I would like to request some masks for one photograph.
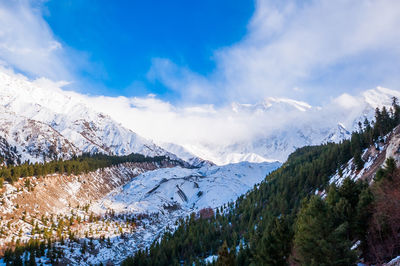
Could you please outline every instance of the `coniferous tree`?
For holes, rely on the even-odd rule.
[[[219,266],[234,266],[235,264],[235,257],[234,252],[233,250],[229,251],[228,248],[227,242],[225,240],[223,244],[220,248],[218,252],[218,259],[216,265]]]
[[[400,122],[400,106],[396,97],[393,97],[392,100],[393,116],[393,127],[397,126]]]
[[[334,215],[325,202],[319,197],[313,196],[303,207],[300,211],[296,226],[296,230],[294,240],[295,249],[298,261],[302,264],[307,265],[350,265],[355,263],[357,256],[350,248],[352,243],[346,238],[348,231],[349,224],[345,222],[337,225],[335,223]],[[339,205],[343,205],[339,199]]]
[[[259,265],[287,265],[287,259],[291,251],[292,234],[291,232],[292,230],[288,223],[287,219],[284,216],[279,218],[275,218],[270,224],[271,224],[264,232],[263,238],[261,239],[257,253],[256,259]]]
[[[359,150],[357,150],[354,155],[354,162],[357,168],[357,170],[361,170],[364,166],[364,161],[362,160],[361,153]]]

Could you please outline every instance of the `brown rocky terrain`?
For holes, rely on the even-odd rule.
[[[0,191],[0,254],[4,249],[7,243],[13,242],[15,239],[19,239],[23,242],[32,237],[30,233],[36,222],[43,226],[43,219],[49,219],[53,222],[53,217],[63,217],[67,215],[72,216],[76,219],[80,215],[85,221],[85,215],[89,218],[89,208],[91,203],[102,198],[113,190],[124,185],[137,176],[142,173],[160,168],[174,167],[177,163],[166,160],[159,163],[150,162],[138,163],[124,163],[119,165],[97,170],[86,174],[76,175],[63,175],[55,174],[42,177],[29,177],[18,181],[11,185],[6,183]],[[71,228],[78,231],[81,226],[71,222]]]

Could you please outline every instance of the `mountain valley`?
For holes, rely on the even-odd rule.
[[[305,146],[344,142],[353,138],[352,132],[360,129],[359,122],[374,120],[376,107],[390,107],[393,96],[399,96],[398,92],[380,88],[365,92],[350,113],[338,110],[333,118],[330,110],[311,106],[305,103],[286,99],[269,99],[258,105],[232,104],[232,112],[264,118],[285,114],[293,119],[245,142],[241,141],[226,146],[209,143],[185,145],[149,140],[128,129],[108,115],[91,107],[87,97],[74,92],[65,91],[46,80],[31,81],[25,77],[4,71],[0,73],[0,156],[3,169],[10,168],[12,178],[3,176],[0,202],[0,251],[6,261],[18,259],[16,254],[27,261],[31,255],[23,250],[26,246],[37,251],[34,258],[38,264],[62,264],[83,265],[121,263],[137,251],[151,248],[167,234],[173,234],[188,217],[200,219],[218,214],[229,214],[237,200],[258,190],[270,173],[278,170],[291,153]],[[366,163],[361,172],[351,159],[344,168],[331,174],[329,183],[342,184],[345,177],[349,176],[356,180],[371,180],[389,157],[395,157],[397,161],[398,129],[382,143],[363,151],[362,160]],[[133,154],[144,156],[146,162],[127,161],[76,174],[67,169],[68,161],[103,154],[117,158]],[[53,173],[36,174],[16,173],[18,166],[31,165],[35,167],[65,161],[67,165]],[[323,196],[326,192],[321,184],[314,192]]]

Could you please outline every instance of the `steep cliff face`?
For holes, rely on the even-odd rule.
[[[21,159],[21,155],[18,154],[17,151],[16,147],[11,146],[5,138],[1,137],[0,138],[0,164],[1,166],[12,163],[17,162],[19,162]]]
[[[397,164],[397,167],[400,167],[400,127],[398,127],[394,130],[393,134],[390,135],[388,144],[387,145],[385,157],[386,159],[391,157],[394,158]]]

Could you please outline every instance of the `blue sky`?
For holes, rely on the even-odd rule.
[[[106,0],[92,1],[77,1],[64,0],[60,1],[50,1],[45,4],[46,11],[44,17],[58,40],[77,50],[87,52],[90,61],[98,67],[91,70],[83,69],[78,74],[91,82],[102,85],[96,88],[92,85],[89,92],[110,95],[141,96],[150,93],[161,95],[168,94],[168,90],[162,83],[149,81],[147,74],[150,68],[154,57],[168,58],[178,64],[183,65],[203,75],[209,74],[215,67],[215,63],[212,58],[215,50],[239,41],[246,33],[246,26],[254,11],[254,4],[252,0],[235,1],[225,0],[217,1],[213,0],[191,1],[182,0],[176,1],[110,1]]]
[[[233,102],[256,103],[268,97],[282,97],[305,101],[315,105],[326,103],[344,93],[355,95],[380,85],[398,91],[400,86],[400,0],[371,1],[367,0],[315,0],[301,1],[297,0],[189,1],[122,1],[22,0],[0,0],[0,63],[33,79],[43,77],[57,81],[62,80],[70,82],[65,88],[92,95],[144,97],[149,94],[155,94],[157,98],[177,106],[190,106],[202,104],[227,105]]]

